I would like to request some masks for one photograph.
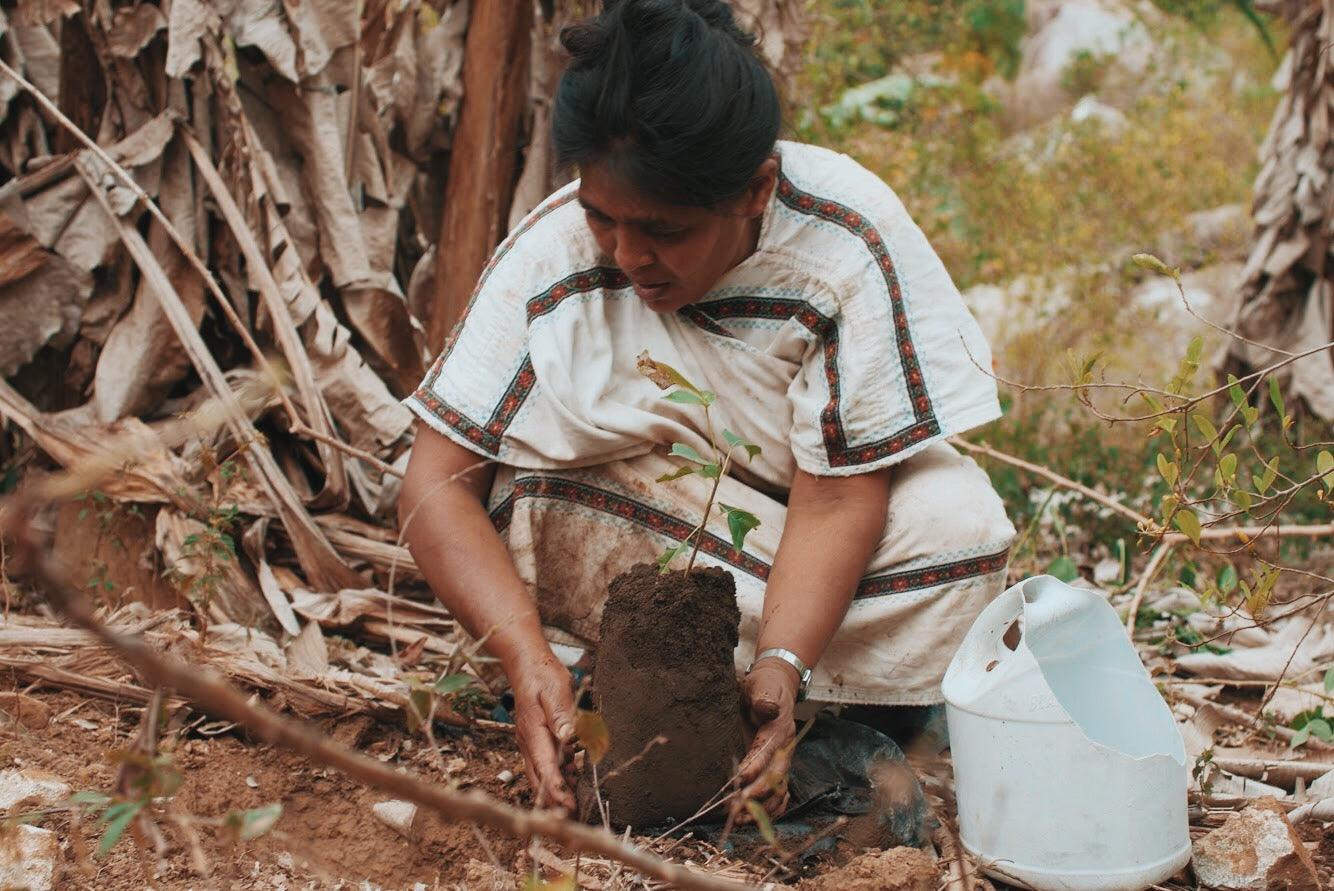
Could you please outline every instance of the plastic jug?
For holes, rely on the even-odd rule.
[[[942,684],[954,765],[961,841],[989,875],[1011,884],[1046,891],[1138,891],[1177,873],[1191,857],[1187,812],[1188,773],[1183,743],[1171,712],[1148,677],[1114,610],[1095,592],[1074,588],[1050,576],[1027,579],[1009,589],[981,613],[951,662]]]

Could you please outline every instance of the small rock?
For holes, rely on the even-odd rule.
[[[940,883],[940,873],[933,857],[920,849],[909,847],[898,847],[887,850],[867,853],[859,856],[840,868],[800,883],[799,891],[936,891]]]
[[[502,770],[496,777],[498,781],[505,785],[508,785],[514,781],[515,775],[512,770]]]
[[[13,768],[0,771],[0,811],[7,811],[22,803],[26,809],[32,809],[57,806],[67,801],[71,794],[71,787],[54,775],[36,769],[20,770]]]
[[[30,891],[52,891],[56,860],[59,855],[57,838],[55,832],[29,825],[21,824],[0,831],[0,888],[21,888]]]
[[[45,728],[50,721],[51,716],[49,707],[39,699],[19,692],[0,692],[0,708],[14,721],[29,729],[38,730]]]
[[[1193,867],[1200,884],[1216,891],[1318,891],[1319,883],[1312,859],[1278,803],[1270,798],[1258,800],[1243,810],[1228,817],[1224,825],[1194,842]]]
[[[1334,769],[1331,769],[1310,783],[1307,787],[1308,796],[1314,800],[1320,800],[1326,798],[1334,798]]]
[[[375,804],[372,809],[373,817],[406,837],[411,837],[418,806],[410,802],[398,800],[389,800]]]

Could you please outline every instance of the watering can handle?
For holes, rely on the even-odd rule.
[[[979,676],[1004,650],[1002,638],[1006,631],[1024,612],[1023,586],[1028,582],[1021,582],[1011,587],[989,604],[980,614],[953,657],[945,678],[945,685],[949,684],[952,677],[963,678]]]

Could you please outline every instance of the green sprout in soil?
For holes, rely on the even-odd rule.
[[[716,399],[716,393],[695,386],[673,367],[652,359],[646,350],[638,358],[637,369],[661,389],[670,391],[663,398],[679,404],[700,406],[703,410],[711,456],[706,458],[691,446],[678,442],[672,443],[670,453],[687,461],[675,471],[659,478],[656,482],[665,483],[693,474],[712,480],[712,487],[704,507],[702,519],[682,541],[666,549],[657,560],[662,572],[667,573],[673,560],[690,548],[690,557],[685,571],[688,576],[693,568],[717,494],[721,479],[726,476],[738,449],[744,453],[748,462],[761,452],[760,446],[746,440],[727,429],[721,430],[725,447],[718,444],[709,410]],[[725,517],[735,551],[741,552],[747,534],[760,525],[759,519],[751,513],[742,509],[719,503],[719,512]]]

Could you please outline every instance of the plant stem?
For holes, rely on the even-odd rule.
[[[726,474],[730,466],[733,449],[729,449],[722,462],[718,476],[714,479],[712,488],[705,506],[701,522],[691,534],[695,537],[695,543],[685,573],[687,578],[692,570],[703,539],[710,514],[721,480]],[[710,439],[715,451],[715,458],[718,453],[716,444]]]

